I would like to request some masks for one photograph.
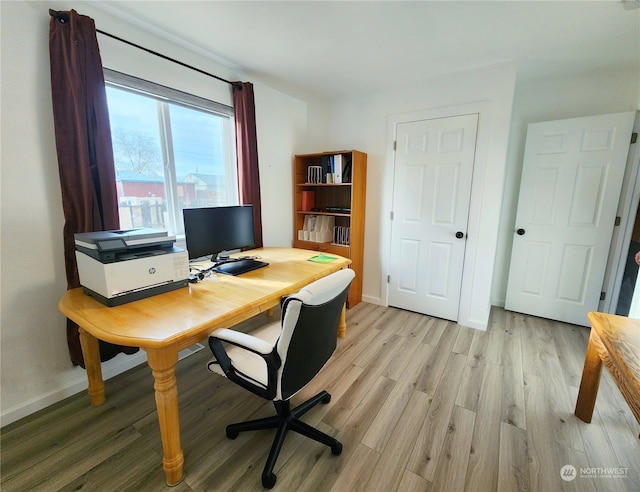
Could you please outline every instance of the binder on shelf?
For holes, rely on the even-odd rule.
[[[351,183],[352,180],[351,173],[352,166],[350,160],[348,156],[344,156],[342,166],[342,183]]]
[[[302,211],[311,211],[315,206],[315,192],[313,191],[302,191]]]
[[[334,156],[323,156],[322,159],[322,183],[328,183],[327,178],[328,180],[328,174],[332,173],[332,157]]]
[[[343,156],[340,154],[336,154],[338,155],[333,156],[333,182],[337,184],[341,184],[343,177]]]

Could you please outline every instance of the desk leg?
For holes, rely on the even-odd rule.
[[[339,321],[338,330],[338,337],[343,339],[346,335],[346,303],[345,306],[343,306]]]
[[[599,340],[595,331],[592,327],[587,349],[583,371],[577,400],[575,410],[575,415],[582,420],[587,423],[591,422],[602,372],[602,362],[598,353]]]
[[[79,327],[79,335],[88,381],[88,392],[92,406],[98,406],[105,402],[105,387],[102,375],[99,345],[98,339],[83,329]]]
[[[148,362],[155,380],[154,387],[157,410],[163,448],[163,466],[166,476],[168,486],[176,485],[183,480],[183,466],[184,458],[180,442],[180,429],[178,399],[178,393],[175,374],[175,368],[178,358],[178,353],[175,347],[163,349],[147,349]]]

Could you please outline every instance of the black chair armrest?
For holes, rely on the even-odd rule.
[[[209,346],[216,360],[228,379],[259,396],[263,398],[272,400],[275,396],[276,388],[277,372],[281,365],[281,361],[276,349],[262,340],[247,334],[226,329],[222,329],[212,333],[209,338]],[[267,388],[263,387],[257,383],[253,384],[247,380],[248,376],[242,373],[235,368],[224,347],[222,342],[228,343],[258,355],[265,361],[267,369]],[[266,352],[267,348],[271,350]]]

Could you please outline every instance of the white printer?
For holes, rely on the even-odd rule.
[[[175,236],[169,236],[167,232],[148,228],[105,231],[74,234],[76,257],[80,282],[85,293],[94,297],[107,306],[115,306],[187,286],[189,274],[188,254],[185,250],[175,247]]]

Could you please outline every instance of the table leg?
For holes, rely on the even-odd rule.
[[[338,330],[338,337],[343,339],[346,335],[346,306],[347,305],[343,306],[339,321]]]
[[[577,400],[574,414],[582,420],[587,423],[591,422],[602,372],[602,362],[598,353],[598,336],[592,327],[587,349],[583,371]]]
[[[83,329],[79,327],[79,335],[88,381],[88,392],[92,406],[98,406],[105,402],[105,387],[102,375],[99,345],[98,339]]]
[[[147,349],[148,363],[151,368],[155,381],[154,385],[157,410],[163,448],[163,466],[166,476],[168,486],[176,485],[183,480],[183,468],[184,458],[180,442],[180,427],[178,401],[178,393],[175,374],[175,366],[178,360],[178,352],[176,347],[170,347],[163,349]]]

